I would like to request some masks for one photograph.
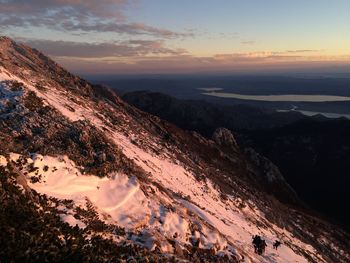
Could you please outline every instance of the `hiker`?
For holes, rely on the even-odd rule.
[[[258,252],[260,252],[259,255],[261,255],[265,253],[265,248],[266,250],[267,245],[266,241],[262,239],[260,242],[260,244]]]
[[[277,240],[276,239],[273,245],[273,247],[276,251],[278,248],[281,244],[281,242]]]
[[[267,245],[266,241],[261,238],[260,236],[256,235],[252,237],[253,241],[252,242],[254,246],[254,250],[256,254],[262,255],[264,253],[267,246]]]
[[[252,243],[254,247],[254,252],[257,253],[258,253],[258,249],[260,246],[261,241],[261,237],[257,235],[256,235],[251,238],[253,239]]]

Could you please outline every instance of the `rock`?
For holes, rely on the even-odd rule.
[[[244,151],[245,155],[253,166],[251,170],[256,178],[263,184],[265,184],[270,190],[272,192],[278,197],[282,200],[286,201],[286,202],[295,204],[302,205],[300,200],[296,193],[291,186],[287,182],[277,166],[273,163],[267,158],[257,152],[252,148],[245,148]]]
[[[217,128],[214,132],[212,138],[214,142],[218,145],[222,147],[228,148],[234,150],[238,150],[238,145],[231,131],[225,128]]]
[[[103,152],[99,152],[97,153],[98,159],[98,160],[101,164],[102,163],[106,161],[106,154]]]
[[[183,258],[184,256],[183,250],[177,241],[176,243],[175,241],[174,248],[174,254],[178,257]]]
[[[246,155],[251,161],[252,163],[263,170],[262,174],[269,183],[271,183],[275,181],[282,181],[284,182],[285,180],[283,176],[277,166],[273,164],[270,160],[256,152],[253,148],[246,148],[244,151]]]

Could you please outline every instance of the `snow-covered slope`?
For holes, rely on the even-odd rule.
[[[72,226],[78,225],[83,230],[88,223],[78,212],[92,205],[103,222],[124,228],[126,232],[124,237],[114,236],[113,231],[105,231],[102,236],[114,239],[116,243],[129,242],[188,261],[197,253],[201,259],[250,262],[349,262],[348,235],[337,228],[304,212],[293,209],[281,203],[259,186],[250,171],[250,165],[238,150],[229,156],[221,151],[218,145],[195,134],[183,131],[157,118],[141,112],[126,104],[108,90],[96,87],[70,74],[38,52],[3,37],[0,41],[0,144],[0,165],[5,166],[9,163],[27,183],[18,181],[22,186],[61,200],[73,200],[73,207],[62,207],[61,219]],[[251,243],[252,236],[257,234],[266,239],[268,246],[264,256],[255,254]],[[283,245],[277,250],[272,249],[272,243],[276,240],[281,240]]]
[[[214,249],[215,253],[238,254],[243,259],[261,262],[307,262],[305,258],[295,253],[288,246],[284,246],[277,252],[272,249],[272,243],[276,237],[301,247],[310,253],[315,253],[314,249],[296,239],[287,231],[274,226],[269,229],[260,228],[253,223],[257,220],[265,221],[262,214],[251,204],[244,208],[237,209],[241,200],[228,199],[225,203],[220,198],[219,193],[210,182],[202,183],[188,182],[188,177],[178,173],[174,183],[166,187],[183,185],[188,194],[188,200],[180,198],[173,200],[156,188],[150,188],[145,194],[140,188],[140,182],[134,177],[130,178],[123,174],[111,174],[109,178],[100,178],[89,175],[82,175],[73,162],[65,156],[53,157],[37,155],[32,155],[31,158],[26,159],[24,168],[29,187],[39,192],[61,199],[70,199],[74,201],[75,206],[85,206],[87,198],[94,204],[101,216],[109,223],[119,225],[131,231],[137,229],[143,230],[141,236],[131,238],[153,250],[158,243],[162,252],[173,252],[174,248],[167,240],[175,237],[180,246],[190,245],[191,239],[200,238],[199,248]],[[269,246],[264,257],[255,256],[250,244],[250,237],[257,232],[265,237]],[[61,215],[62,220],[73,226],[77,225],[81,228],[85,228],[85,223],[75,218],[75,211],[72,209]],[[16,154],[10,154],[9,160],[16,162],[21,159],[23,164],[23,156]],[[241,241],[236,248],[237,239]],[[1,165],[6,165],[7,161],[3,161]],[[162,238],[157,240],[154,236]],[[202,197],[201,193],[206,193]]]

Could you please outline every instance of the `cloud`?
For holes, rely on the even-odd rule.
[[[128,22],[124,14],[124,9],[136,1],[128,0],[30,0],[0,0],[0,28],[4,29],[15,27],[44,27],[55,30],[74,33],[79,32],[86,32],[90,33],[101,32],[135,35],[149,35],[157,37],[167,38],[186,37],[193,36],[194,32],[177,32],[140,23]]]
[[[219,61],[228,61],[232,60],[237,61],[252,61],[250,62],[256,61],[260,62],[265,61],[272,61],[287,60],[291,61],[293,60],[314,59],[321,56],[311,56],[302,53],[309,53],[320,52],[323,50],[310,50],[304,49],[302,50],[296,50],[274,51],[262,51],[246,52],[240,53],[222,54],[218,54],[214,55],[214,58]]]
[[[312,70],[321,67],[329,67],[350,65],[350,55],[346,56],[336,56],[332,57],[315,55],[316,56],[289,55],[279,54],[274,54],[277,52],[252,52],[250,53],[218,54],[213,56],[203,57],[197,57],[187,54],[160,56],[136,56],[130,57],[126,60],[118,57],[111,57],[105,60],[95,60],[92,64],[92,60],[83,60],[72,58],[58,58],[60,63],[77,73],[86,75],[91,74],[121,74],[176,73],[205,73],[209,72],[214,73],[234,73],[275,72],[293,70],[304,70],[302,69]]]
[[[240,42],[242,43],[240,44],[249,45],[253,45],[257,42],[253,40],[245,40]]]
[[[213,55],[217,62],[218,61],[224,63],[232,61],[239,62],[260,62],[269,61],[282,60],[289,59],[287,60],[301,58],[299,57],[301,56],[288,54],[285,52],[262,51],[256,51],[258,52],[235,53],[229,54],[221,54]]]
[[[50,15],[54,16],[58,14],[66,13],[68,15],[72,15],[75,17],[96,17],[113,18],[124,19],[122,10],[130,3],[130,1],[124,0],[101,0],[97,1],[93,0],[22,0],[0,0],[0,12],[4,14],[19,14],[27,16],[33,16]]]
[[[183,49],[173,49],[165,47],[164,41],[158,40],[132,40],[115,42],[99,43],[90,43],[80,42],[62,41],[27,39],[22,39],[21,41],[49,55],[56,57],[94,58],[121,57],[136,57],[152,55],[167,55],[178,56],[187,52]]]
[[[322,54],[319,50],[302,49],[278,51],[262,51],[221,54],[217,54],[210,56],[195,56],[190,54],[183,49],[172,48],[166,45],[166,40],[158,39],[139,39],[123,40],[111,42],[88,42],[59,41],[39,39],[17,39],[51,56],[64,66],[76,73],[81,74],[111,74],[118,73],[122,74],[135,73],[183,73],[206,72],[243,72],[267,70],[273,70],[277,71],[281,69],[306,67],[310,68],[322,65],[340,65],[350,62],[350,56],[331,56]]]
[[[180,33],[164,29],[154,27],[141,23],[117,23],[108,21],[104,22],[94,23],[87,22],[89,23],[81,22],[78,23],[67,21],[60,25],[61,29],[69,31],[97,32],[111,32],[128,34],[133,35],[148,35],[166,38],[184,37],[193,36],[193,33]]]
[[[284,52],[289,53],[306,53],[315,52],[319,52],[323,50],[304,49],[300,49],[302,50],[288,50]]]

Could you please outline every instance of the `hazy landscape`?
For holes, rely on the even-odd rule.
[[[131,77],[106,76],[103,80],[88,76],[86,77],[97,83],[101,83],[113,88],[120,94],[127,92],[145,90],[158,92],[166,94],[182,99],[202,100],[220,104],[231,105],[243,104],[272,109],[280,111],[298,111],[309,116],[317,115],[319,113],[330,118],[344,117],[348,118],[350,113],[350,79],[342,78],[302,78],[274,76],[230,77],[214,76],[210,77],[200,76],[164,76],[160,77],[154,76],[145,77],[139,76]]]

